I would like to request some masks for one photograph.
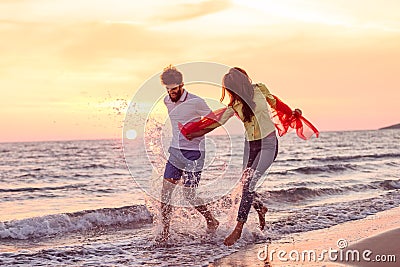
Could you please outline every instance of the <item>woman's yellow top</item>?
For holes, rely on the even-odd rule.
[[[265,137],[274,131],[275,131],[275,126],[271,119],[270,110],[270,105],[275,108],[276,101],[273,96],[265,85],[261,83],[256,83],[258,84],[253,84],[254,91],[254,95],[253,100],[255,103],[255,108],[253,111],[254,115],[249,123],[249,121],[244,122],[245,131],[246,138],[248,141],[252,141],[261,139]],[[239,101],[235,101],[232,106],[228,106],[226,111],[221,118],[220,123],[224,124],[235,112],[241,120],[244,121],[244,117],[242,111],[242,103]]]

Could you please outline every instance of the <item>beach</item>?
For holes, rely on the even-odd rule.
[[[128,1],[4,0],[0,2],[0,92],[0,267],[116,267],[323,266],[400,266],[400,104],[400,1],[341,1],[181,0]],[[231,234],[240,221],[245,221],[241,237],[228,247]],[[264,223],[262,213],[267,209]]]
[[[398,241],[400,237],[400,230],[398,222],[400,221],[400,207],[399,207],[369,216],[364,219],[347,222],[324,229],[302,233],[290,234],[279,240],[270,242],[263,244],[253,245],[233,254],[218,260],[208,266],[210,267],[218,267],[239,266],[243,267],[258,266],[367,266],[399,266],[400,258],[400,244]],[[330,261],[328,253],[325,256],[323,260],[319,260],[322,251],[330,249],[333,251]],[[307,253],[304,261],[301,255],[306,251],[316,251],[316,257],[309,258]],[[352,254],[345,254],[349,250],[356,250],[360,252],[360,261]],[[337,245],[347,241],[347,246],[343,251],[342,261],[341,259],[341,250]],[[362,252],[368,250],[373,253],[363,260]],[[279,259],[277,255],[279,251],[284,251],[288,253]],[[384,260],[386,255],[386,262],[377,262],[379,256]],[[395,255],[395,258],[388,256]]]

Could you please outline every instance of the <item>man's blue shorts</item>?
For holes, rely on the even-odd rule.
[[[202,169],[204,165],[204,161],[205,155],[204,151],[194,150],[179,149],[171,147],[170,146],[169,150],[170,155],[165,167],[164,178],[171,178],[175,180],[179,180],[182,176],[184,186],[191,187],[197,187],[199,183]]]

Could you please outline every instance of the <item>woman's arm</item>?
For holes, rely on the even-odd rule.
[[[196,137],[200,137],[207,133],[208,133],[222,125],[226,123],[229,119],[229,118],[233,116],[234,112],[232,107],[223,108],[212,112],[198,121],[186,123],[185,125],[179,125],[180,131],[186,138],[190,140]]]
[[[271,94],[269,90],[266,86],[265,84],[261,83],[257,83],[256,85],[260,90],[265,97],[267,101],[271,108],[275,109],[276,107],[276,100],[272,94]]]
[[[197,131],[191,133],[187,133],[185,136],[188,140],[192,140],[194,138],[202,136],[212,131],[222,125],[216,122],[215,123],[207,127],[208,128],[201,129]]]

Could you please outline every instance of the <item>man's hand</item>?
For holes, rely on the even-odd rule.
[[[185,136],[188,140],[192,140],[194,137],[193,138],[192,134],[188,133],[190,134],[186,134]]]
[[[192,140],[193,138],[200,137],[204,135],[210,131],[210,130],[206,128],[207,129],[203,129],[196,132],[186,134],[185,136],[188,140]]]

